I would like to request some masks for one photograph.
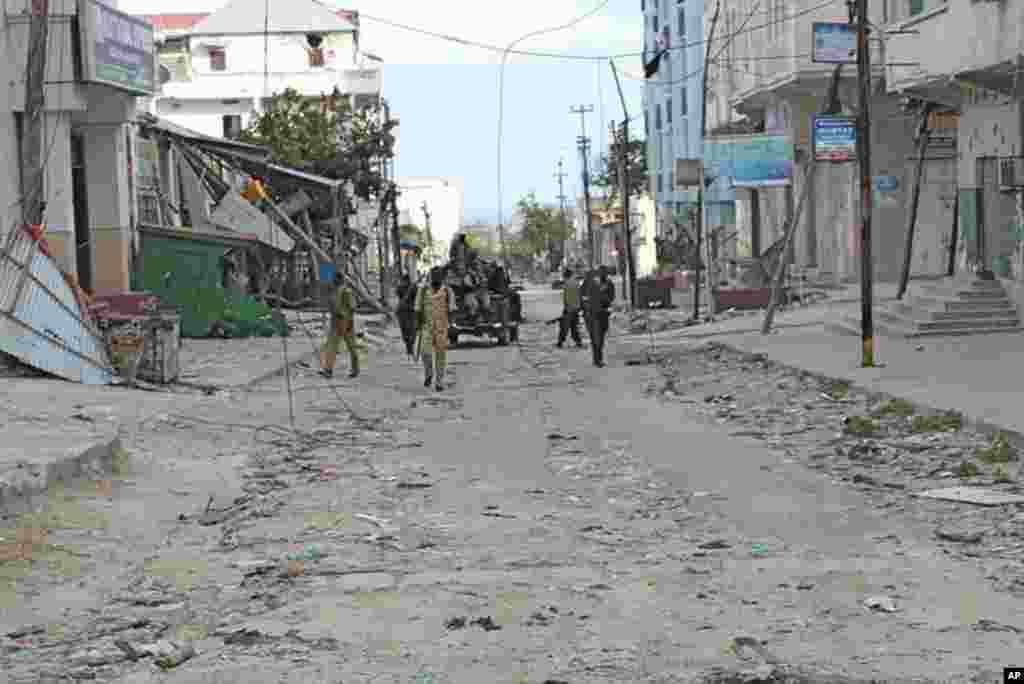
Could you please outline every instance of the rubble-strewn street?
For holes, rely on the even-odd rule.
[[[325,381],[303,365],[255,386],[161,394],[135,391],[140,405],[121,426],[125,449],[114,476],[52,492],[44,511],[7,518],[0,533],[0,670],[10,682],[462,682],[570,683],[722,681],[995,681],[1020,646],[1023,623],[1019,554],[1024,526],[1013,506],[986,507],[916,498],[913,493],[970,482],[1013,493],[1018,467],[1010,452],[970,431],[936,432],[940,424],[909,418],[907,405],[876,400],[715,346],[661,349],[662,363],[646,364],[644,345],[611,339],[608,369],[592,368],[588,352],[554,349],[551,327],[525,324],[519,348],[469,343],[451,353],[453,386],[440,393],[423,389],[419,367],[399,353],[397,341],[370,353],[368,369],[356,380]],[[530,321],[548,320],[557,294],[533,292],[524,297]],[[963,463],[974,463],[978,474],[961,481]]]

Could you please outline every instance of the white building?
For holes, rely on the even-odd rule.
[[[354,104],[377,101],[381,87],[380,68],[360,68],[357,13],[333,9],[312,0],[274,0],[255,2],[248,0],[234,0],[211,14],[174,14],[145,16],[156,27],[162,68],[163,92],[152,104],[151,113],[210,136],[232,137],[249,125],[254,115],[262,111],[272,95],[291,88],[308,97],[328,96],[336,89],[345,96],[353,96]]]
[[[644,97],[644,118],[650,188],[658,210],[658,235],[664,235],[676,221],[685,221],[688,214],[686,206],[696,201],[696,191],[675,190],[673,179],[673,166],[675,158],[701,158],[701,93],[704,47],[700,40],[705,2],[701,0],[641,0],[644,23],[644,60],[649,62],[660,49],[668,48],[661,59],[657,73],[645,82]]]
[[[437,177],[400,177],[395,179],[400,191],[398,202],[399,211],[406,212],[410,223],[422,230],[427,229],[429,216],[429,225],[433,243],[429,256],[433,265],[439,265],[447,260],[450,241],[463,225],[464,200],[460,181]]]
[[[50,251],[64,271],[77,276],[84,288],[104,291],[128,289],[135,232],[129,171],[133,149],[131,123],[136,115],[136,97],[154,93],[156,65],[152,31],[148,25],[116,11],[116,1],[51,0],[49,7],[49,33],[44,90],[43,141],[45,220]],[[31,0],[6,0],[0,19],[0,78],[7,90],[0,102],[0,236],[21,222],[20,189],[23,182],[19,146],[22,133]]]

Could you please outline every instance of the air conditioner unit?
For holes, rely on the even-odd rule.
[[[999,169],[998,178],[1001,191],[1016,191],[1024,189],[1024,157],[1007,157],[999,159]]]

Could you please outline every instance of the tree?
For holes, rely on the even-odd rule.
[[[532,192],[519,200],[517,207],[523,218],[523,228],[516,237],[514,245],[510,245],[510,253],[518,253],[535,257],[545,254],[552,242],[562,242],[570,237],[571,229],[562,219],[560,212],[557,208],[542,206]]]
[[[617,197],[621,188],[619,177],[619,157],[621,146],[621,131],[618,131],[615,140],[609,149],[609,153],[601,158],[596,172],[591,180],[593,186],[604,190],[612,200]],[[640,195],[646,192],[648,188],[646,142],[642,140],[630,140],[627,149],[627,173],[630,196]]]
[[[331,178],[351,182],[355,190],[355,196],[365,200],[382,197],[387,188],[381,163],[394,157],[394,140],[393,129],[398,123],[397,119],[386,120],[382,115],[384,105],[353,110],[347,99],[336,90],[331,96],[322,98],[305,97],[292,88],[273,96],[266,111],[258,115],[241,134],[240,141],[269,147],[272,162]]]

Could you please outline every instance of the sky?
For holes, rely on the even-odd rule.
[[[529,33],[566,24],[601,5],[602,0],[526,0],[470,3],[453,0],[424,3],[411,0],[325,0],[324,4],[361,12],[361,48],[383,59],[383,94],[400,120],[397,174],[401,176],[440,176],[453,179],[463,186],[466,220],[499,221],[498,156],[499,74],[503,47]],[[595,153],[608,142],[610,121],[620,122],[624,115],[607,55],[626,55],[615,59],[632,122],[631,137],[642,137],[642,14],[639,0],[610,0],[598,13],[565,30],[528,38],[515,49],[599,58],[586,61],[510,55],[504,73],[504,109],[501,151],[501,214],[507,222],[518,199],[533,190],[542,202],[557,203],[559,158],[564,159],[565,193],[570,199],[582,192],[580,156],[575,141],[581,134],[581,116],[570,113],[570,107],[593,105],[594,112],[586,114],[586,135],[592,138]],[[133,14],[210,12],[226,4],[226,0],[118,0],[119,10]],[[498,47],[494,50],[481,49],[391,26],[385,22],[395,22],[426,31]]]

